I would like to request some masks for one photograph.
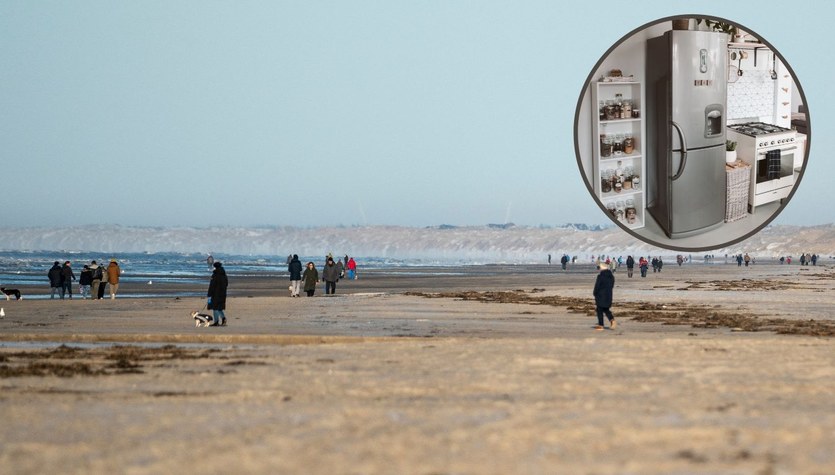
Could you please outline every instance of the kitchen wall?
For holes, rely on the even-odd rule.
[[[750,48],[738,48],[730,47],[729,52],[730,76],[729,74],[727,105],[729,122],[739,122],[743,119],[753,119],[790,128],[792,105],[793,82],[787,70],[777,58],[776,64],[777,80],[771,79],[772,63],[772,51],[764,48],[757,50],[756,57],[757,66],[754,66],[754,50]],[[749,55],[746,59],[734,61],[730,59],[730,54],[734,52],[738,54],[743,51]],[[739,68],[744,73],[740,76],[736,73]]]

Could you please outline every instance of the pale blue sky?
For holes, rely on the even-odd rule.
[[[794,198],[776,222],[809,225],[835,222],[831,153],[827,141],[835,119],[835,68],[824,45],[831,44],[833,6],[826,2],[703,2],[697,12],[688,1],[580,1],[567,8],[562,2],[412,1],[140,1],[6,1],[0,2],[0,180],[3,200],[1,226],[37,226],[109,223],[132,225],[292,225],[377,224],[410,225],[512,223],[527,224],[608,223],[584,187],[573,151],[573,123],[576,101],[593,66],[607,49],[633,29],[664,16],[699,13],[732,19],[764,37],[787,59],[807,95],[815,133],[807,173]]]

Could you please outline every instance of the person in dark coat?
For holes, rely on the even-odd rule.
[[[593,294],[595,298],[596,310],[598,325],[594,328],[601,331],[604,327],[604,322],[603,318],[604,314],[608,317],[611,329],[615,329],[617,324],[613,315],[610,310],[613,299],[613,290],[615,279],[613,274],[604,262],[599,265],[600,270],[595,283]]]
[[[82,298],[86,299],[89,294],[93,279],[93,272],[88,265],[84,265],[79,277],[79,292]]]
[[[627,258],[626,263],[628,274],[627,274],[630,279],[633,275],[634,266],[635,262],[634,259],[630,254]]]
[[[226,318],[224,313],[227,294],[228,279],[224,269],[219,261],[213,263],[214,268],[207,295],[208,299],[207,304],[207,308],[213,310],[213,322],[210,326],[226,326]]]
[[[291,297],[299,297],[299,294],[301,286],[301,282],[302,266],[299,259],[298,255],[294,254],[291,259],[288,266],[288,271],[290,275],[291,286],[290,287],[290,293]]]
[[[342,271],[342,267],[341,262],[337,265],[333,258],[329,257],[324,268],[322,273],[323,277],[322,278],[326,285],[326,294],[335,294],[336,283],[340,278]]]
[[[48,277],[50,282],[51,290],[51,298],[54,299],[57,292],[60,295],[63,290],[62,285],[62,270],[59,262],[55,261],[52,267],[48,272]]]
[[[308,262],[305,270],[303,274],[302,279],[304,282],[304,290],[307,296],[311,297],[314,295],[317,283],[319,279],[319,275],[317,271],[313,262]]]
[[[73,270],[72,270],[70,261],[65,261],[61,270],[62,276],[62,281],[61,298],[63,299],[66,293],[69,299],[72,299],[72,281],[76,280]]]

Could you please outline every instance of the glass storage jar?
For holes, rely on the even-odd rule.
[[[623,152],[626,154],[632,154],[634,151],[634,147],[635,143],[633,134],[629,133],[626,133],[623,140]]]
[[[613,153],[613,143],[611,138],[605,135],[601,142],[601,157],[605,158],[610,157]]]

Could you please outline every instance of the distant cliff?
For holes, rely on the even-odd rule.
[[[618,228],[574,224],[555,227],[532,227],[505,224],[501,225],[469,226],[442,225],[422,228],[395,226],[316,227],[140,227],[113,225],[82,226],[53,228],[0,228],[0,249],[16,251],[53,250],[114,252],[210,252],[249,255],[286,255],[291,252],[303,255],[319,255],[325,252],[356,255],[399,258],[425,258],[490,262],[540,262],[550,253],[556,260],[563,253],[583,257],[589,255],[676,255],[675,251],[661,250],[637,240]],[[809,227],[793,226],[769,226],[752,238],[727,248],[693,254],[694,259],[709,253],[720,255],[747,252],[765,258],[809,252],[828,256],[835,254],[835,224]]]

